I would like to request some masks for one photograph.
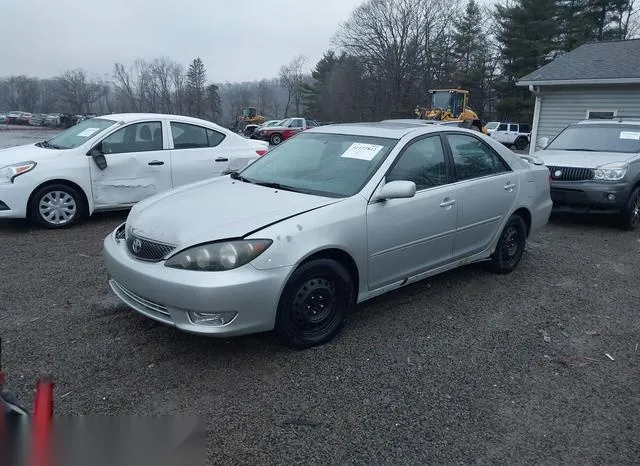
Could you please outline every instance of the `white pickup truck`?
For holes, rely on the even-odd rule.
[[[531,126],[527,124],[523,124],[507,122],[491,122],[487,127],[488,134],[495,139],[508,147],[514,146],[518,150],[524,150],[530,144],[531,130]]]

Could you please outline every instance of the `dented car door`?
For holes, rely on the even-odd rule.
[[[93,199],[96,207],[113,207],[134,204],[152,195],[172,188],[170,158],[169,151],[165,150],[166,144],[165,129],[161,120],[153,120],[133,123],[123,127],[112,133],[99,142],[91,151],[92,159],[90,165]]]

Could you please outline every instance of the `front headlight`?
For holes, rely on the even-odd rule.
[[[628,167],[626,164],[615,163],[601,166],[595,169],[594,176],[594,180],[617,181],[623,179],[627,173]]]
[[[242,266],[250,262],[260,255],[272,244],[272,240],[262,239],[244,240],[220,242],[211,243],[193,247],[182,251],[169,258],[165,264],[168,267],[187,270],[204,271],[222,271],[234,269]]]
[[[19,163],[2,167],[0,169],[0,180],[9,182],[13,183],[14,179],[18,176],[22,174],[26,173],[32,170],[36,167],[37,163],[32,161],[28,161]]]

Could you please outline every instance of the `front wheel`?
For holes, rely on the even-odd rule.
[[[632,192],[627,202],[625,209],[621,213],[621,227],[626,230],[634,230],[640,227],[640,187],[636,187]]]
[[[318,259],[305,263],[294,272],[287,283],[279,302],[275,326],[275,330],[280,340],[288,346],[301,349],[321,345],[333,339],[342,329],[347,316],[355,306],[355,287],[348,271],[339,263],[330,259]]]
[[[489,267],[492,272],[499,274],[506,274],[511,272],[516,268],[520,261],[524,251],[526,243],[526,225],[522,218],[515,214],[510,217],[503,230],[495,251],[489,263]]]
[[[69,186],[61,184],[54,184],[45,186],[37,191],[33,197],[30,208],[32,219],[40,225],[50,229],[57,229],[69,227],[75,224],[79,221],[82,214],[83,205],[83,198],[75,189]]]

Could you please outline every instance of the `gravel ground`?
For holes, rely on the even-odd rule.
[[[61,414],[199,414],[207,424],[210,464],[396,464],[475,463],[632,464],[640,458],[638,375],[640,320],[637,315],[640,241],[638,233],[621,232],[605,220],[560,216],[530,242],[520,267],[508,276],[495,276],[474,265],[399,290],[360,306],[341,336],[327,346],[298,352],[281,347],[270,333],[222,341],[184,334],[138,315],[119,304],[109,291],[100,255],[102,238],[127,217],[125,212],[99,215],[68,231],[44,231],[22,222],[0,222],[0,334],[3,338],[3,363],[12,390],[30,404],[34,379],[45,372],[56,378],[56,413]]]

